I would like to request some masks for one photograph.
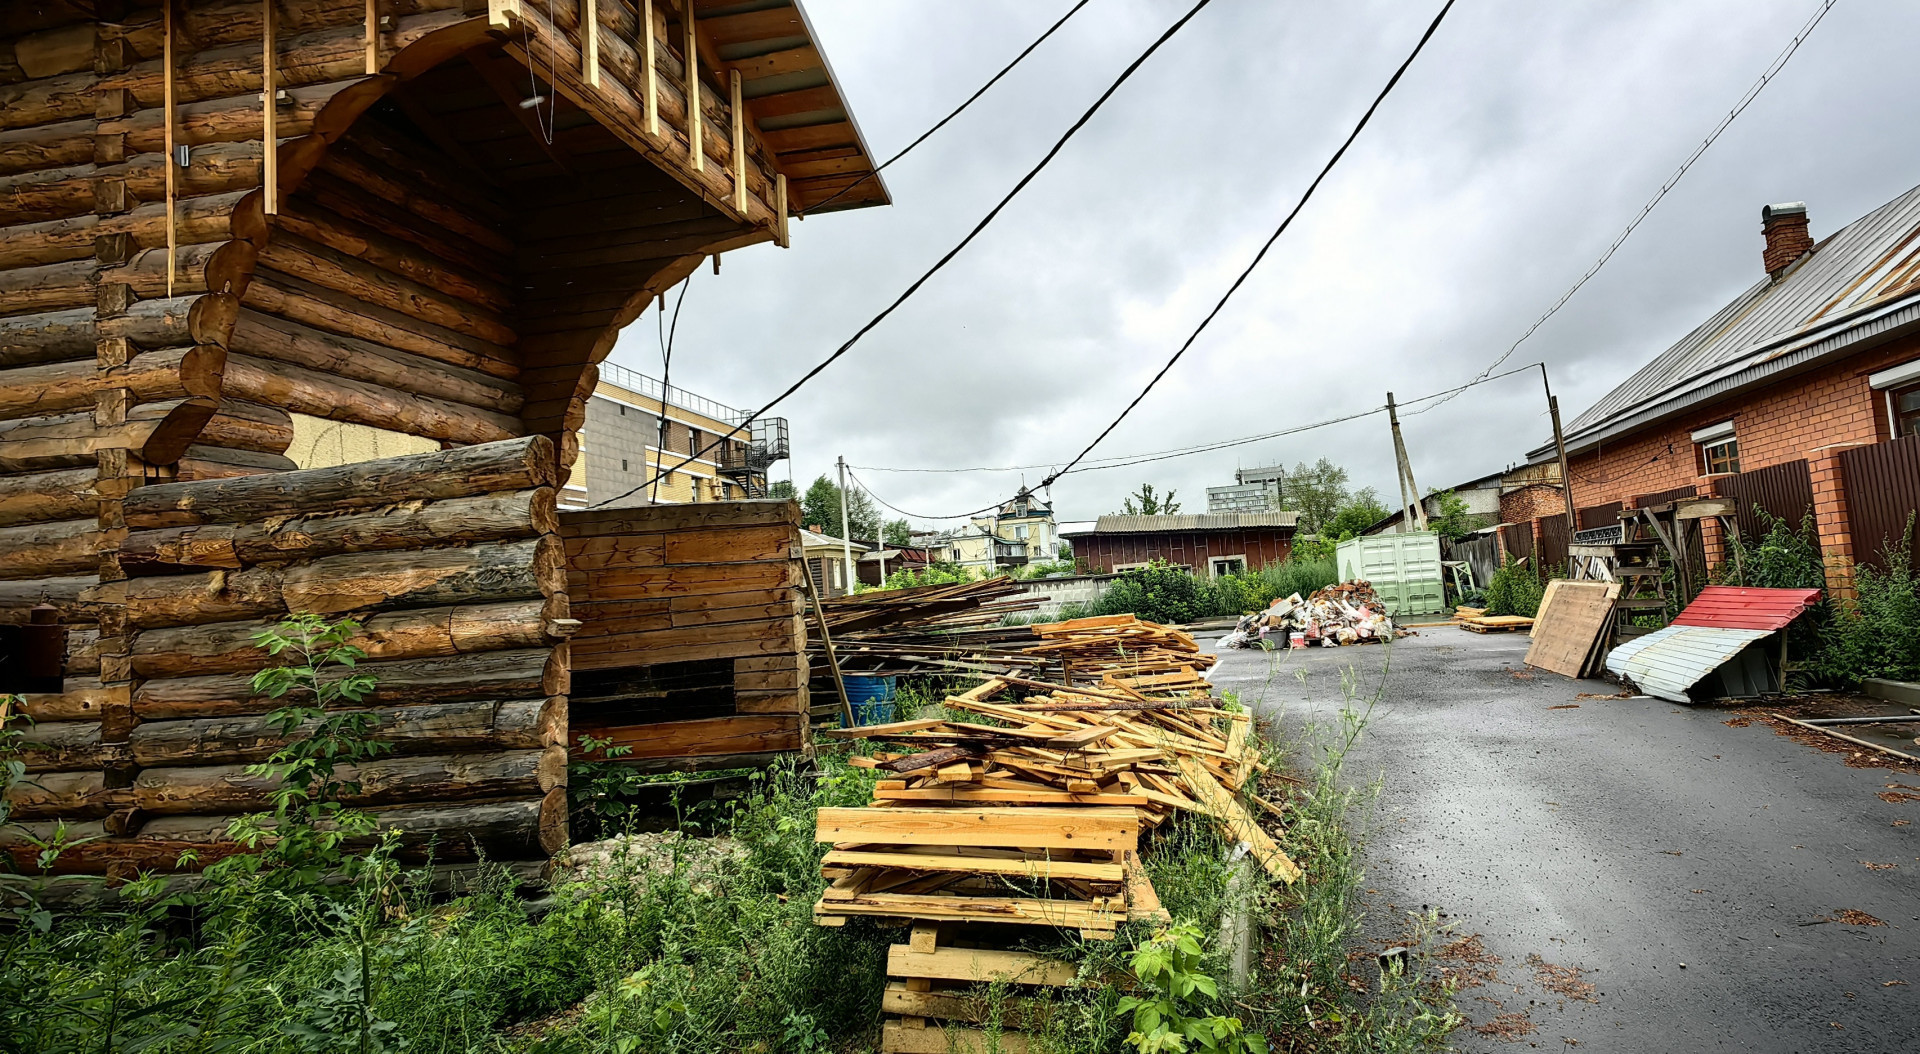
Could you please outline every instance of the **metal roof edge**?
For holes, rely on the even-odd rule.
[[[1861,350],[1920,329],[1920,290],[1868,310],[1869,314],[1841,320],[1838,325],[1812,334],[1791,334],[1772,343],[1760,345],[1746,355],[1746,364],[1735,364],[1695,379],[1695,385],[1632,414],[1566,437],[1568,455],[1587,452],[1603,442],[1640,429],[1698,405],[1818,364],[1821,360]],[[1552,459],[1556,453],[1552,440],[1528,452],[1529,463]],[[1771,349],[1779,349],[1758,363],[1751,360]]]

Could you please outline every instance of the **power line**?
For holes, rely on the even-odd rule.
[[[923,143],[975,102],[1091,1],[1080,0],[1071,9],[1023,50],[1009,63],[957,107],[906,146],[873,170],[821,202],[803,211],[802,216],[815,212],[869,181]]]
[[[1004,502],[997,501],[987,506],[964,513],[948,515],[933,515],[911,512],[897,507],[879,498],[877,494],[854,474],[851,466],[848,466],[848,475],[861,489],[869,497],[886,508],[900,515],[914,519],[929,520],[949,520],[968,519],[983,512],[999,508]]]
[[[1681,164],[1591,267],[1537,319],[1482,374],[1490,373],[1501,365],[1527,340],[1576,295],[1579,290],[1604,267],[1636,229],[1743,111],[1755,101],[1767,84],[1782,71],[1786,64],[1838,0],[1821,0],[1816,11],[1731,110]],[[1437,403],[1415,413],[1434,409]]]
[[[1048,166],[1077,132],[1081,130],[1130,77],[1162,46],[1212,1],[1199,1],[1164,32],[1123,71],[1079,118],[1063,133],[1052,147],[966,235],[886,307],[865,324],[833,352],[772,400],[707,446],[693,453],[666,472],[676,471],[730,439],[790,396],[836,361],[889,316],[962,251]],[[647,486],[650,480],[622,494],[594,504],[598,507],[621,500]]]
[[[1175,353],[1113,421],[1069,463],[1043,480],[1042,486],[1049,486],[1061,476],[1069,472],[1119,425],[1183,356],[1249,277],[1308,202],[1322,182],[1337,164],[1437,30],[1455,1],[1447,0],[1407,57],[1394,73],[1350,133],[1310,184],[1299,200],[1213,307]]]
[[[656,464],[660,454],[664,453],[669,433],[668,412],[671,389],[670,378],[672,351],[677,333],[678,317],[691,281],[692,272],[682,282],[674,307],[671,326],[663,331],[659,331],[665,320],[664,297],[660,300],[656,314],[657,328],[663,361],[660,408],[656,432]],[[655,476],[649,500],[657,500],[659,476]]]

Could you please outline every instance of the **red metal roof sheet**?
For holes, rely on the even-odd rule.
[[[1783,629],[1819,599],[1820,589],[1786,589],[1707,586],[1672,624],[1679,625],[1736,629],[1771,630]]]

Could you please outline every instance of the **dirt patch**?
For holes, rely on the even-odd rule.
[[[1748,707],[1734,710],[1735,718],[1724,723],[1734,725],[1734,720],[1758,721],[1768,726],[1775,734],[1787,737],[1825,753],[1841,756],[1848,767],[1881,769],[1897,772],[1920,775],[1920,766],[1777,718],[1774,713],[1800,718],[1832,716],[1845,697],[1818,697],[1770,701],[1762,707]],[[1883,705],[1874,700],[1873,706]]]
[[[1473,1026],[1472,1032],[1511,1043],[1538,1032],[1535,1024],[1522,1012],[1513,1011],[1500,1014],[1484,1024]]]
[[[1899,804],[1920,801],[1920,794],[1898,791],[1882,791],[1875,796],[1890,804]]]
[[[1887,923],[1869,914],[1853,909],[1840,909],[1833,914],[1832,920],[1844,925],[1868,927],[1885,927]]]
[[[1547,962],[1537,954],[1528,954],[1527,963],[1534,971],[1536,981],[1546,991],[1562,998],[1597,1003],[1595,984],[1584,981],[1581,968],[1561,966]]]
[[[1443,945],[1436,951],[1434,957],[1441,962],[1440,971],[1443,977],[1454,984],[1457,990],[1479,987],[1499,980],[1497,969],[1504,961],[1486,949],[1479,934],[1457,938]]]
[[[1752,724],[1752,719],[1745,716],[1737,716],[1723,722],[1726,726],[1738,728],[1747,727]]]
[[[1867,869],[1877,871],[1891,870],[1897,868],[1897,863],[1881,863],[1862,860],[1861,862]]]

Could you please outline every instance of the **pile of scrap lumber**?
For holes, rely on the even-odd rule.
[[[1250,740],[1250,717],[1223,709],[1183,684],[1164,686],[1108,671],[1100,689],[1074,688],[1010,676],[994,678],[944,702],[947,710],[978,715],[983,721],[929,718],[825,732],[832,738],[877,740],[905,750],[855,758],[856,764],[885,770],[869,807],[820,810],[816,837],[835,846],[822,863],[830,884],[814,911],[821,925],[841,925],[854,914],[928,920],[1021,923],[1078,929],[1085,937],[1110,937],[1123,919],[1165,917],[1138,859],[1140,834],[1182,810],[1209,818],[1228,841],[1240,843],[1276,878],[1291,883],[1301,872],[1241,801],[1277,815],[1280,810],[1252,795],[1247,785],[1264,766]]]
[[[1132,678],[1158,678],[1150,682],[1165,691],[1208,688],[1200,673],[1212,667],[1217,660],[1214,655],[1202,653],[1193,638],[1180,630],[1139,619],[1131,614],[1083,618],[1028,627],[1042,642],[1026,649],[1024,654],[1057,660],[1064,685],[1100,681],[1109,677]]]

